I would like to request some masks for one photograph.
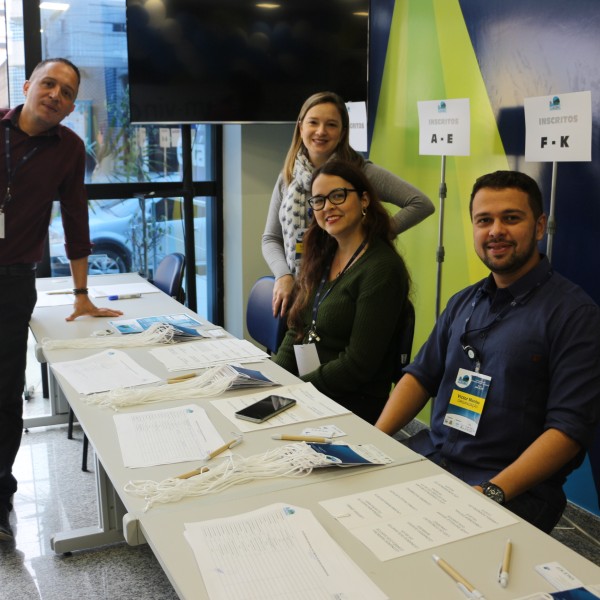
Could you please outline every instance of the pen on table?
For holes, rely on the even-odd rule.
[[[204,460],[207,461],[228,450],[236,446],[242,442],[242,437],[241,435],[224,444],[210,453],[208,455]],[[183,474],[175,477],[181,479],[187,479],[206,472],[209,471],[209,467],[201,466],[193,470]]]
[[[432,557],[439,567],[449,575],[455,582],[459,588],[465,595],[467,598],[481,600],[485,600],[482,594],[470,583],[451,566],[445,561],[435,554]]]
[[[175,478],[183,479],[187,479],[195,476],[209,471],[209,468],[203,466],[183,474],[176,476]]]
[[[133,299],[141,298],[143,294],[139,293],[134,293],[132,294],[124,294],[114,295],[108,296],[108,300],[112,301],[116,300]]]
[[[301,441],[319,443],[331,443],[333,439],[324,437],[312,436],[293,435],[281,434],[271,435],[272,439],[277,440],[297,441]]]
[[[232,448],[238,445],[242,442],[242,436],[240,435],[226,443],[209,453],[205,460],[207,461]]]
[[[72,294],[73,292],[69,290],[64,290],[62,291],[59,290],[55,291],[49,291],[45,293],[48,295],[63,295]]]
[[[182,381],[196,377],[197,377],[197,373],[191,373],[183,375],[182,375],[167,379],[167,383],[170,384],[178,383]]]
[[[498,581],[502,588],[507,587],[509,579],[509,573],[511,557],[512,549],[512,544],[510,539],[507,539],[505,547],[502,562],[499,570]]]

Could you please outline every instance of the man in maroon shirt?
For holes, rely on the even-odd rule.
[[[84,185],[85,148],[80,138],[73,132],[59,123],[74,110],[81,75],[76,66],[66,59],[58,58],[43,61],[37,65],[23,88],[25,103],[11,110],[0,110],[0,326],[3,342],[0,346],[0,541],[12,541],[14,537],[9,520],[13,496],[18,484],[12,473],[12,467],[20,445],[23,426],[22,413],[22,397],[24,386],[29,321],[36,301],[35,274],[36,263],[41,261],[54,199],[60,200],[66,244],[66,254],[69,259],[73,281],[74,305],[72,313],[65,318],[69,322],[82,315],[115,317],[121,315],[120,311],[96,307],[89,299],[87,293],[88,256],[91,252],[89,233],[87,201]]]

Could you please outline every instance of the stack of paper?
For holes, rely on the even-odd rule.
[[[127,354],[123,351],[112,349],[108,349],[100,353],[77,360],[52,363],[51,367],[54,372],[62,376],[78,393],[87,395],[106,391],[119,387],[128,388],[160,382],[160,378],[142,367]]]
[[[303,383],[284,386],[278,389],[278,395],[296,400],[296,405],[262,423],[255,423],[238,419],[235,413],[264,398],[269,393],[264,391],[258,394],[247,394],[242,396],[232,397],[211,401],[212,405],[217,409],[239,429],[244,432],[259,430],[286,425],[294,425],[305,422],[350,413],[348,409],[332,400],[317,390],[312,383],[304,382]]]
[[[121,412],[113,416],[125,467],[135,468],[205,459],[211,451],[223,445],[224,441],[207,415],[205,410],[193,404],[184,406],[126,414]]]
[[[191,370],[231,363],[256,362],[268,359],[269,355],[246,340],[240,340],[236,338],[229,338],[220,340],[205,340],[200,342],[187,344],[183,347],[169,346],[153,349],[149,352],[170,371]]]
[[[481,494],[474,494],[469,486],[448,474],[436,475],[350,495],[321,501],[320,505],[382,561],[392,560],[409,554],[432,548],[516,523],[517,519],[513,514],[487,499]]]
[[[272,599],[301,600],[317,598],[357,600],[383,600],[388,598],[366,575],[332,538],[309,510],[285,504],[274,504],[251,512],[226,518],[185,524],[184,536],[192,548],[209,597],[233,600],[268,600]]]

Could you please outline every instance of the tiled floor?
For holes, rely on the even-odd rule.
[[[15,467],[19,488],[14,498],[15,509],[11,515],[11,520],[16,536],[15,543],[0,543],[0,600],[147,600],[174,600],[178,597],[148,545],[129,547],[125,542],[88,551],[76,552],[69,556],[57,555],[50,548],[50,537],[57,532],[97,525],[97,504],[93,455],[90,450],[89,472],[80,471],[83,433],[76,424],[73,439],[67,440],[67,425],[45,427],[34,428],[24,434]],[[35,417],[48,413],[49,401],[42,397],[39,363],[30,357],[27,375],[27,385],[34,390],[33,397],[25,403],[24,416]]]
[[[76,426],[73,440],[68,440],[65,425],[45,428],[36,428],[25,434],[15,467],[19,488],[14,500],[15,508],[11,518],[16,534],[15,544],[0,543],[0,600],[29,600],[38,598],[45,600],[175,600],[177,595],[148,546],[131,547],[123,543],[88,551],[77,552],[70,556],[56,556],[50,548],[50,537],[57,532],[97,524],[94,472],[81,472],[82,431]],[[553,536],[594,562],[600,565],[600,520],[576,507],[569,506]],[[37,416],[47,411],[48,401],[42,398],[38,364],[32,361],[28,373],[28,384],[35,387],[35,393],[25,406],[26,416]],[[89,465],[93,470],[93,461],[90,455]]]
[[[29,600],[36,598],[47,600],[59,600],[176,599],[176,594],[148,546],[130,547],[124,543],[104,547],[91,551],[77,552],[70,556],[56,556],[50,548],[50,538],[54,533],[97,524],[97,506],[95,494],[95,473],[81,471],[82,432],[76,426],[73,440],[67,440],[66,425],[46,428],[36,428],[25,434],[15,467],[20,488],[14,498],[15,509],[11,518],[16,536],[15,544],[0,544],[0,599]],[[39,397],[32,402],[43,402]]]

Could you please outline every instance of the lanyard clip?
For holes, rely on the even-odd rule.
[[[312,343],[319,342],[320,338],[316,330],[316,325],[315,321],[313,321],[310,329],[308,332],[307,337],[308,343]]]

